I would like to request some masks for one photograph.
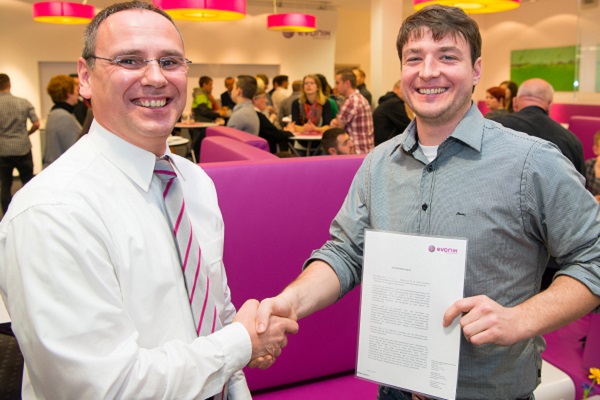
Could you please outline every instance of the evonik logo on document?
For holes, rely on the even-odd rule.
[[[428,247],[428,251],[431,252],[442,252],[448,254],[458,254],[458,250],[454,248],[442,247],[437,247],[433,245],[429,245]]]

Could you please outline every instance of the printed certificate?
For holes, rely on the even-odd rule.
[[[441,399],[455,399],[457,382],[461,330],[457,317],[449,328],[442,328],[443,315],[450,305],[463,296],[467,243],[467,239],[422,236],[370,230],[366,230],[362,286],[358,354],[356,375],[367,380]]]

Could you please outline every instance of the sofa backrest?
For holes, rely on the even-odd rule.
[[[556,121],[563,124],[567,124],[572,116],[589,116],[600,117],[600,105],[584,104],[575,104],[553,103],[550,109],[549,116]],[[484,101],[478,101],[477,105],[484,116],[489,110]]]
[[[269,153],[269,147],[268,142],[264,139],[256,135],[251,134],[240,130],[225,126],[211,126],[206,128],[206,137],[219,136],[225,137],[245,143],[249,145],[265,151]]]
[[[231,161],[250,160],[279,159],[275,155],[242,142],[225,137],[214,136],[203,138],[200,156],[200,163],[207,163]]]
[[[365,156],[322,156],[315,157],[205,164],[201,166],[214,181],[225,226],[224,262],[234,305],[239,308],[247,299],[255,298],[259,300],[277,295],[282,289],[300,274],[302,266],[314,249],[320,248],[329,237],[329,225],[341,206],[354,176]],[[359,307],[359,291],[355,290],[335,304],[300,321],[300,332],[290,337],[288,345],[272,367],[267,370],[246,369],[246,376],[251,390],[272,387],[355,369]]]
[[[579,138],[583,145],[584,159],[587,159],[595,157],[593,150],[593,138],[595,134],[600,131],[600,117],[580,116],[572,116],[569,121],[569,125],[568,129],[572,132]]]

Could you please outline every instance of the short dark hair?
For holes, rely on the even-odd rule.
[[[402,49],[410,39],[420,39],[428,28],[431,32],[434,41],[438,41],[450,34],[454,39],[463,38],[470,48],[472,65],[474,66],[476,60],[481,56],[482,40],[477,22],[472,19],[460,8],[433,4],[423,8],[415,13],[406,18],[401,27],[397,39],[397,49],[400,60],[402,64]]]
[[[134,1],[119,3],[114,4],[105,8],[96,15],[88,25],[84,34],[84,45],[82,53],[82,56],[86,61],[90,68],[93,68],[96,42],[99,27],[107,18],[116,13],[129,10],[145,10],[155,12],[163,16],[172,23],[179,35],[183,44],[183,39],[179,30],[170,16],[163,10],[148,2],[134,0]]]
[[[350,81],[352,89],[357,87],[357,82],[356,77],[351,69],[342,69],[335,74],[337,75],[341,75],[342,81]]]
[[[332,128],[325,131],[322,136],[321,143],[322,148],[326,155],[328,152],[328,148],[334,148],[338,151],[337,136],[348,133],[344,129],[340,128]]]
[[[8,75],[4,73],[0,73],[0,90],[5,90],[9,88],[10,86],[10,79]]]
[[[236,81],[236,86],[242,90],[242,96],[248,99],[252,99],[256,93],[257,89],[257,83],[256,78],[248,75],[239,75]]]
[[[288,76],[286,75],[279,75],[273,78],[273,85],[277,84],[278,86],[282,86],[284,83],[288,81]]]
[[[202,86],[209,83],[213,81],[214,80],[210,77],[206,76],[201,76],[199,79],[199,85],[202,89]]]

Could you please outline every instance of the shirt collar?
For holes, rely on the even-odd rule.
[[[107,130],[94,120],[90,128],[88,135],[89,139],[93,142],[97,150],[101,154],[107,159],[143,190],[148,191],[152,181],[156,157],[153,153],[138,147],[128,142]],[[173,159],[169,146],[165,146],[165,155],[169,155],[171,159],[178,176],[181,175],[180,170]]]
[[[451,138],[462,142],[480,153],[483,139],[483,128],[485,123],[485,119],[476,105],[472,102],[470,108],[453,132],[444,142]],[[413,152],[418,144],[417,140],[416,123],[416,119],[413,119],[402,135],[397,145],[392,148],[391,155],[401,147],[407,152]]]

